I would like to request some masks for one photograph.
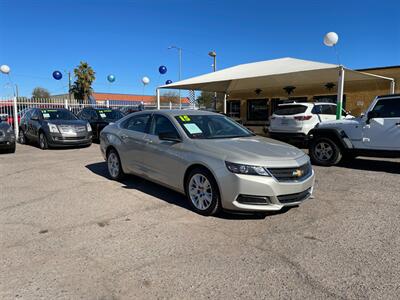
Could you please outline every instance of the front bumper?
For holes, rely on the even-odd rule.
[[[66,146],[64,147],[73,146],[79,146],[90,145],[92,142],[92,134],[90,133],[72,135],[68,135],[56,133],[51,133],[48,137],[48,143],[50,146],[57,147],[61,147]]]
[[[0,135],[0,149],[8,149],[14,147],[15,143],[16,142],[14,133],[6,133],[6,134],[2,132]]]
[[[315,177],[314,170],[309,177],[299,182],[279,182],[276,178],[263,176],[236,174],[232,173],[227,170],[225,171],[220,169],[220,174],[217,175],[223,209],[246,211],[277,211],[287,206],[293,206],[298,205],[309,198],[312,194]],[[256,201],[248,201],[252,199]],[[260,199],[257,204],[257,199]]]

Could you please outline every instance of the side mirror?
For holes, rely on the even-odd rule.
[[[181,142],[181,139],[176,132],[162,132],[161,134],[160,132],[158,136],[160,140],[171,141],[177,142]]]
[[[371,119],[373,119],[379,117],[379,113],[376,111],[369,111],[367,115],[367,118],[366,123],[369,124]]]

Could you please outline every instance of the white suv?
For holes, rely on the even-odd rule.
[[[279,105],[278,110],[275,111],[270,118],[270,125],[268,129],[269,135],[270,137],[282,140],[305,140],[311,129],[321,122],[328,121],[332,121],[336,119],[336,104],[319,102],[315,103],[292,103]],[[343,109],[343,115],[347,118],[353,118],[349,115]]]
[[[378,96],[372,103],[366,113],[360,117],[349,120],[341,120],[321,123],[317,127],[310,131],[309,138],[309,154],[314,164],[329,166],[338,164],[343,158],[348,160],[358,156],[389,157],[400,157],[400,94],[392,94],[390,95]]]

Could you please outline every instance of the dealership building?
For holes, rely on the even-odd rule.
[[[325,102],[336,103],[339,96],[343,99],[343,108],[357,116],[367,109],[374,98],[378,95],[400,92],[400,66],[394,66],[352,70],[343,66],[290,58],[272,60],[239,65],[211,73],[176,82],[168,86],[161,86],[160,89],[171,88],[191,89],[206,91],[217,91],[225,94],[223,109],[230,116],[241,119],[244,125],[255,128],[264,126],[269,117],[277,108],[280,104],[288,102]],[[341,82],[341,74],[344,76]]]

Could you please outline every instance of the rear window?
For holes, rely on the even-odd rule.
[[[276,115],[293,115],[303,113],[307,110],[307,106],[301,105],[290,105],[286,106],[278,107],[280,108],[273,113]]]

